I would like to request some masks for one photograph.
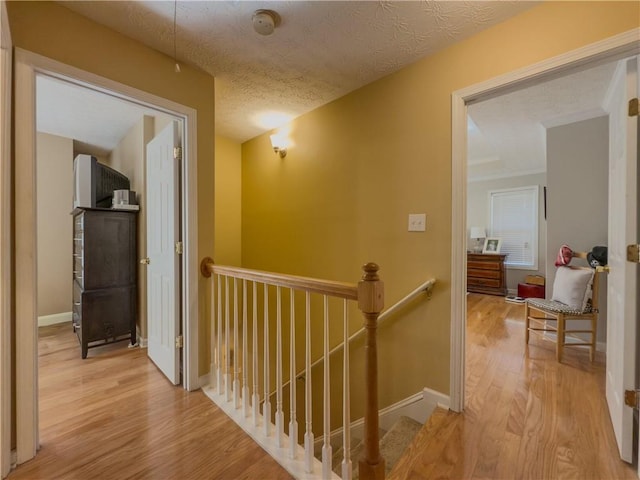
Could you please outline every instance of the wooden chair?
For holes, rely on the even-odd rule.
[[[584,282],[588,275],[588,270],[592,272],[591,280],[585,283],[585,297],[589,297],[584,306],[568,305],[555,299],[555,292],[563,287],[554,281],[554,296],[551,300],[535,298],[527,299],[525,309],[525,344],[529,344],[529,336],[531,331],[540,332],[556,332],[556,354],[558,363],[562,361],[563,350],[565,347],[584,346],[590,347],[590,360],[593,361],[595,352],[598,311],[598,278],[600,273],[606,271],[606,267],[599,266],[595,268],[589,267],[570,266],[559,267],[558,273],[563,273],[563,280],[569,277],[581,277],[580,281]],[[586,334],[590,335],[590,341],[585,341],[577,337],[578,341],[566,342],[566,334],[574,334],[576,333]],[[588,323],[583,328],[575,329],[567,329],[567,320],[580,320]],[[573,257],[586,259],[588,252],[573,252]],[[563,268],[571,269],[573,273],[565,275],[568,271],[559,272]],[[558,274],[555,281],[559,280]]]

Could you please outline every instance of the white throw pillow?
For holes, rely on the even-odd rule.
[[[557,270],[553,286],[553,291],[552,300],[557,301],[569,306],[574,309],[583,311],[585,309],[591,293],[591,286],[594,274],[594,271],[590,269],[576,269],[565,266],[560,266]]]

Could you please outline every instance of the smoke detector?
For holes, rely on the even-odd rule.
[[[272,34],[274,30],[280,23],[281,19],[278,13],[272,10],[261,9],[255,11],[252,18],[253,28],[259,34],[267,36]]]

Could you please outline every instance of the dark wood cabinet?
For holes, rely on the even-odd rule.
[[[508,255],[498,254],[481,254],[467,253],[467,291],[470,292],[507,296],[505,259]]]
[[[73,211],[74,219],[73,246],[73,326],[81,345],[82,358],[86,358],[88,348],[129,338],[132,344],[136,344],[136,310],[137,296],[136,213],[106,209],[77,209]]]

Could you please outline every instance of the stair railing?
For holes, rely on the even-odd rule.
[[[413,290],[408,294],[393,305],[384,311],[379,315],[377,323],[378,327],[393,314],[402,308],[423,293],[427,293],[430,297],[433,287],[436,282],[435,277],[424,282]],[[337,345],[329,351],[329,358],[341,350],[346,346],[348,350],[348,345],[365,333],[366,329],[363,327],[347,337],[348,340]],[[325,357],[320,357],[311,364],[311,369],[323,363]],[[304,380],[306,372],[302,371],[297,373],[295,378]],[[271,397],[277,393],[273,391],[269,393]],[[285,388],[290,381],[284,384]]]
[[[333,478],[330,436],[331,427],[330,354],[329,335],[331,321],[328,299],[335,298],[342,300],[342,326],[344,351],[343,398],[344,455],[341,466],[342,479],[350,479],[352,475],[352,461],[350,457],[350,410],[348,301],[355,301],[364,316],[365,358],[364,455],[359,461],[360,479],[383,479],[385,474],[384,461],[380,454],[378,433],[377,326],[384,299],[383,282],[379,280],[377,264],[369,263],[363,266],[364,274],[357,284],[338,282],[217,265],[208,257],[201,262],[201,274],[211,278],[211,353],[210,385],[204,392],[297,478],[314,478],[319,474],[324,479]],[[296,346],[295,292],[303,292],[305,300],[304,341],[305,375],[311,379],[311,346],[319,339],[311,339],[311,295],[320,295],[323,302],[322,336],[323,348],[323,441],[321,467],[314,457],[314,439],[312,417],[312,381],[305,381],[304,398],[305,431],[302,445],[298,445],[298,430],[296,406],[296,388],[289,388],[290,405],[288,431],[285,432],[283,404],[283,354],[289,352],[289,377],[296,378]],[[288,349],[283,345],[282,330],[283,325],[282,290],[288,291],[290,301],[289,312],[290,332]],[[270,309],[271,293],[275,288],[275,355],[273,373],[270,346],[271,326]],[[270,383],[275,376],[276,389],[275,412],[271,414]],[[262,357],[260,363],[258,334],[260,319],[263,325]],[[262,285],[262,319],[258,313],[259,285]],[[249,313],[251,317],[251,346],[249,346]],[[263,390],[259,391],[259,376],[263,379]],[[237,357],[241,343],[242,355]],[[237,294],[242,290],[241,303]],[[252,358],[251,365],[248,358],[250,350]],[[233,293],[233,306],[229,299]]]

